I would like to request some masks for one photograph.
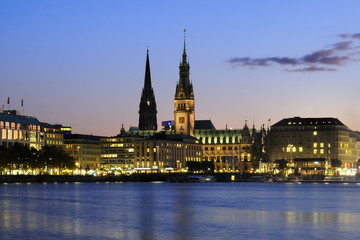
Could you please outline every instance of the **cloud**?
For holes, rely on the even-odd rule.
[[[350,38],[359,39],[360,37],[360,33],[357,33],[353,34],[339,34],[338,36],[342,38]]]
[[[296,69],[288,70],[288,69],[285,71],[292,72],[311,72],[328,71],[337,71],[337,70],[333,68],[329,68],[317,67],[312,66],[310,67],[300,69]]]
[[[262,58],[240,57],[236,57],[230,58],[227,62],[236,66],[251,67],[268,67],[274,64],[282,65],[301,66],[305,67],[291,70],[284,70],[291,72],[306,72],[329,71],[336,71],[335,68],[324,67],[326,66],[339,66],[344,65],[350,61],[356,61],[357,59],[350,57],[356,55],[360,55],[360,51],[353,51],[356,49],[360,48],[360,46],[353,46],[355,40],[349,40],[347,41],[341,41],[330,45],[330,48],[318,50],[308,54],[302,56],[297,58],[285,57],[268,57]],[[360,33],[355,34],[339,34],[338,37],[346,39],[355,39],[360,38]],[[323,67],[320,65],[325,65]]]
[[[262,58],[253,58],[246,57],[242,58],[231,58],[228,62],[243,66],[270,66],[272,62],[273,63],[277,63],[283,65],[296,65],[298,64],[298,60],[293,58],[283,57]]]
[[[340,42],[333,44],[333,49],[336,50],[348,50],[352,49],[351,46],[354,43],[351,41],[342,41],[344,42]]]
[[[308,55],[307,55],[303,57],[302,58],[303,63],[318,64],[337,65],[341,65],[346,63],[346,62],[349,58],[346,56],[330,56],[332,55],[334,51],[332,50],[320,50]]]

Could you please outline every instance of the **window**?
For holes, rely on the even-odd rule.
[[[319,135],[318,134],[317,131],[314,131],[313,134],[315,136]]]

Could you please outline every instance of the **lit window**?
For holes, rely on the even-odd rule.
[[[315,154],[317,154],[317,149],[314,149],[313,152]]]
[[[317,131],[314,131],[313,134],[315,136],[317,136],[318,132],[317,134]]]
[[[317,143],[313,143],[313,147],[316,148],[317,147]]]
[[[323,148],[324,147],[324,143],[320,143],[320,147]]]
[[[320,149],[320,154],[324,154],[324,149]]]
[[[329,149],[331,146],[331,144],[329,142],[328,145]]]
[[[299,147],[299,152],[303,152],[303,147]]]

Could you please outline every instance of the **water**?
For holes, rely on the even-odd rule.
[[[357,239],[360,234],[360,184],[316,184],[238,183],[197,183],[191,184],[173,183],[72,183],[70,184],[14,184],[0,185],[0,239],[79,239],[83,240],[100,239],[129,239],[155,240],[227,239]]]

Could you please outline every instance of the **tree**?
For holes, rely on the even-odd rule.
[[[10,151],[6,148],[2,146],[0,146],[0,175],[4,174],[3,173],[3,170],[9,167],[10,161]]]
[[[55,146],[49,145],[45,145],[41,150],[39,155],[40,163],[43,163],[44,169],[58,169],[59,173],[61,173],[62,169],[74,169],[75,167],[75,160],[63,150],[63,148]]]
[[[211,161],[200,161],[202,162],[196,161],[187,161],[186,164],[186,166],[189,172],[200,172],[205,173],[210,172],[211,174],[214,170],[214,163]]]
[[[331,165],[333,168],[337,168],[342,166],[342,161],[338,159],[331,159]]]
[[[287,167],[287,161],[284,159],[277,159],[279,160],[275,160],[276,167],[279,171],[281,176],[282,175],[284,174],[284,171]]]
[[[281,170],[285,170],[287,167],[287,161],[284,159],[277,159],[279,160],[275,160],[276,165],[277,163],[277,168]]]
[[[12,162],[16,169],[21,170],[25,170],[29,169],[30,163],[30,162],[32,159],[32,154],[29,148],[19,143],[14,143],[13,147],[10,149]]]

